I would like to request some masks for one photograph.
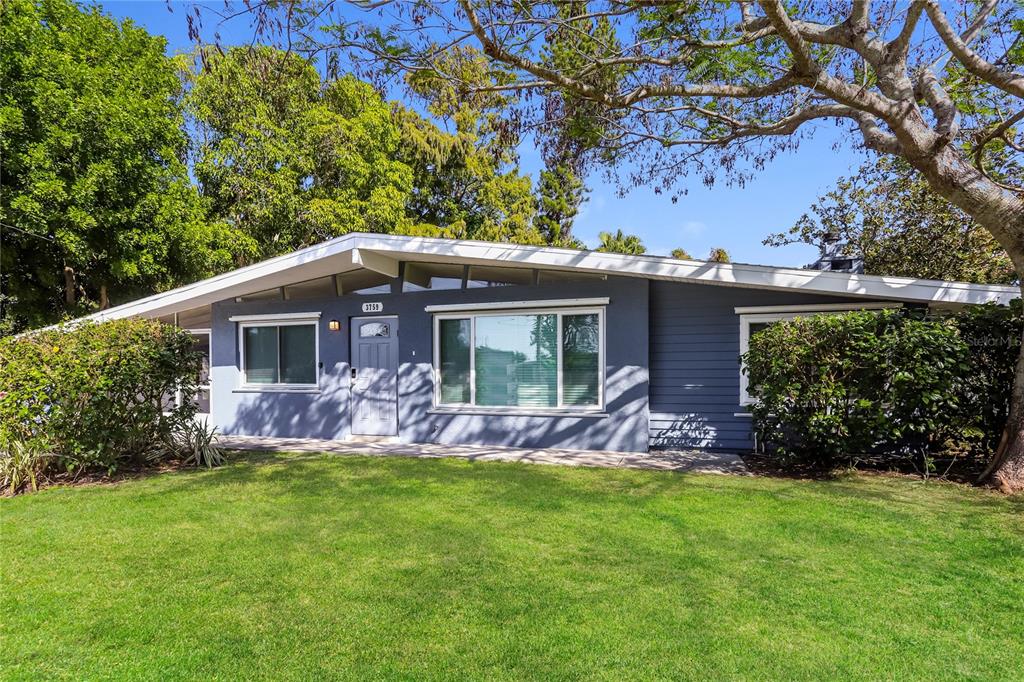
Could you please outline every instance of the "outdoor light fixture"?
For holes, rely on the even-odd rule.
[[[333,319],[328,322],[328,327],[330,331],[340,331],[340,323],[337,319]]]

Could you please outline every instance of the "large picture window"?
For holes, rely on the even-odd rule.
[[[287,322],[247,323],[240,326],[242,382],[243,386],[266,388],[278,387],[291,388],[315,388],[318,384],[318,372],[317,323],[313,321],[285,321]]]
[[[600,408],[603,400],[603,309],[581,309],[560,311],[519,311],[476,313],[454,313],[435,316],[435,359],[436,401],[439,406],[471,406],[484,408],[521,410],[566,409],[595,410]]]

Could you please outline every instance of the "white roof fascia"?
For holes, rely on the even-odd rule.
[[[372,258],[376,255],[402,260],[426,259],[441,262],[568,270],[709,284],[912,302],[977,304],[989,302],[1007,303],[1021,294],[1017,287],[863,275],[755,265],[715,263],[509,244],[363,233],[351,233],[332,240],[191,284],[92,314],[82,320],[106,320],[141,315],[157,317],[251,293],[347,271],[373,260],[373,266],[390,270],[390,262]]]
[[[466,262],[481,260],[522,266],[547,267],[710,284],[779,290],[796,290],[812,293],[899,300],[926,303],[1006,303],[1022,294],[1015,286],[988,285],[788,268],[768,266],[679,260],[653,256],[638,256],[554,248],[467,241],[453,241],[428,238],[404,238],[397,244],[394,235],[372,235],[381,241],[372,249],[384,252],[407,252],[406,259],[418,255],[437,255],[449,262]]]

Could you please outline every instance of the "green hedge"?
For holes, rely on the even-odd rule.
[[[201,360],[189,333],[152,320],[119,320],[96,324],[86,324],[69,329],[44,330],[27,335],[0,339],[0,447],[10,451],[14,444],[42,454],[66,469],[101,467],[111,470],[126,459],[141,461],[170,439],[172,431],[195,416],[194,401],[185,399],[180,407],[165,406],[163,398],[180,388],[185,396],[195,396]]]
[[[953,452],[984,456],[992,453],[1007,417],[1014,363],[1020,347],[1022,317],[1019,302],[1012,307],[980,306],[956,315],[928,318],[922,311],[904,310],[866,311],[805,317],[776,323],[755,335],[743,360],[756,404],[752,408],[756,433],[766,450],[775,454],[828,463],[863,454],[915,455]]]

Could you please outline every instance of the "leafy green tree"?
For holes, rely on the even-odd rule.
[[[180,87],[176,63],[165,55],[165,39],[151,36],[128,21],[119,24],[96,9],[85,9],[68,0],[8,0],[3,3],[0,30],[3,57],[0,61],[0,216],[3,247],[0,256],[0,292],[7,329],[36,326],[200,277],[223,264],[226,252],[216,249],[221,229],[206,222],[204,207],[189,181],[184,161],[187,145],[178,98]]]
[[[775,247],[796,242],[818,246],[831,234],[844,243],[844,254],[863,256],[866,272],[870,274],[986,283],[1011,284],[1017,279],[1012,263],[1005,251],[988,232],[964,212],[933,192],[922,178],[907,164],[897,159],[880,157],[862,165],[854,176],[839,179],[834,188],[819,198],[788,232],[770,235],[764,243]]]
[[[233,48],[222,54],[210,47],[204,54],[205,67],[195,70],[187,102],[199,130],[194,173],[216,216],[237,227],[244,238],[238,241],[238,259],[247,262],[295,249],[355,230],[541,244],[545,241],[531,223],[535,211],[529,177],[518,173],[511,146],[490,126],[497,120],[476,103],[442,90],[431,90],[431,82],[412,83],[424,96],[432,99],[431,110],[455,125],[451,133],[413,111],[385,101],[371,85],[349,75],[323,80],[313,64],[296,55],[263,46],[252,48]]]
[[[710,250],[707,260],[710,262],[723,263],[731,263],[731,258],[728,252],[723,248],[719,247],[715,247]]]
[[[507,95],[470,91],[452,86],[452,80],[437,77],[432,71],[410,73],[407,80],[410,88],[427,102],[428,113],[446,124],[445,129],[401,105],[393,105],[403,134],[403,159],[414,171],[414,189],[407,210],[421,230],[430,225],[439,236],[539,245],[549,242],[535,222],[536,207],[529,177],[520,173],[516,151],[519,137],[502,116],[509,99]],[[475,49],[454,49],[444,54],[444,69],[460,75],[460,79],[475,82],[495,82],[486,57]]]
[[[692,256],[683,248],[679,247],[672,250],[670,254],[672,258],[683,260],[694,260]]]
[[[604,232],[599,233],[600,244],[595,251],[602,252],[617,253],[631,255],[641,255],[646,253],[646,249],[638,235],[626,234],[619,228],[616,233]]]
[[[348,76],[323,84],[314,66],[298,56],[266,47],[231,49],[222,54],[211,47],[204,52],[205,67],[193,73],[187,103],[198,129],[194,173],[216,216],[236,227],[242,237],[236,245],[236,258],[243,263],[290,251],[351,231],[393,232],[411,225],[404,211],[414,184],[412,169],[400,160],[401,137],[389,107],[371,86]]]

